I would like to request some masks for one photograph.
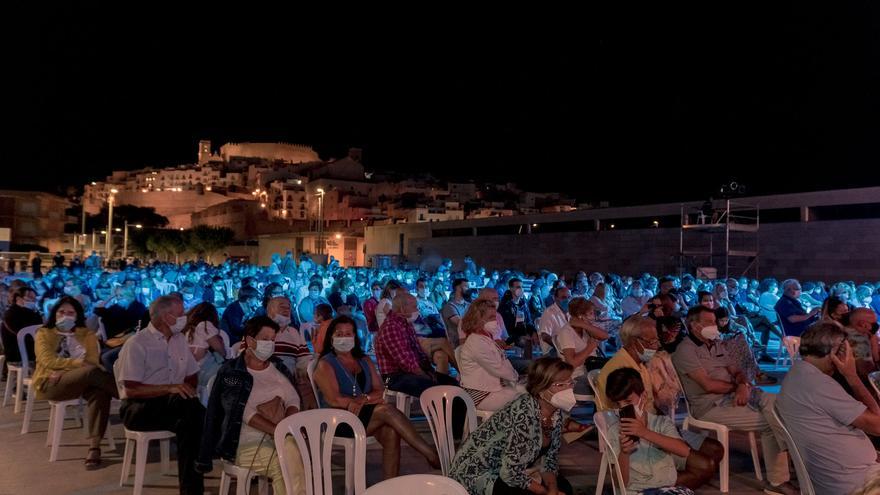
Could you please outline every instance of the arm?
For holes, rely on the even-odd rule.
[[[494,344],[483,345],[484,339],[475,336],[475,343],[467,344],[470,350],[474,350],[472,358],[480,365],[480,367],[489,374],[498,378],[516,382],[518,379],[518,375],[508,360],[501,357],[498,352],[494,349]],[[491,349],[488,345],[492,345]]]
[[[35,334],[35,344],[34,349],[36,362],[52,370],[68,370],[82,366],[84,362],[83,359],[60,358],[52,347],[47,334],[50,330],[43,328]]]
[[[591,320],[587,325],[585,331],[594,339],[601,341],[607,340],[609,337],[609,333],[600,327],[593,324]]]
[[[226,350],[223,342],[219,335],[215,335],[207,339],[207,341],[209,348],[218,353],[222,356],[226,357]]]
[[[321,360],[316,367],[313,379],[325,402],[330,406],[343,409],[348,409],[349,405],[357,400],[340,394],[335,372],[332,366],[324,360]]]
[[[697,382],[704,391],[708,393],[723,394],[733,392],[736,388],[735,384],[713,379],[712,379],[704,369],[701,368],[687,374],[687,376]]]
[[[562,351],[566,363],[567,363],[574,367],[579,367],[583,365],[588,357],[595,351],[598,346],[598,342],[594,339],[590,339],[585,348],[579,352],[575,352],[573,348],[563,348]]]
[[[683,440],[654,431],[650,429],[640,420],[629,418],[621,418],[621,434],[634,435],[654,444],[661,449],[671,454],[686,458],[690,453],[690,448]]]
[[[791,323],[798,323],[806,321],[812,319],[820,310],[819,308],[815,308],[810,312],[806,314],[802,315],[791,315],[786,318]]]

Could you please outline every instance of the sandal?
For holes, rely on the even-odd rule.
[[[101,464],[101,452],[100,448],[90,448],[87,456],[85,460],[85,466],[87,470],[93,470],[98,468]],[[92,455],[93,452],[97,452],[97,455]]]

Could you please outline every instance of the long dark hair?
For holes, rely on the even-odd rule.
[[[45,326],[48,328],[56,328],[56,314],[61,305],[66,304],[70,304],[77,313],[75,324],[76,327],[84,327],[86,326],[84,310],[80,302],[74,298],[69,296],[62,297],[52,306]]]
[[[324,338],[323,347],[321,357],[331,353],[335,353],[332,344],[334,335],[337,327],[342,324],[350,324],[354,331],[354,340],[355,344],[351,351],[353,358],[360,359],[364,356],[357,330],[357,325],[354,319],[348,316],[342,315],[343,316],[338,316],[331,321]]]
[[[192,342],[195,328],[201,323],[206,321],[212,323],[218,330],[220,326],[218,313],[214,305],[207,302],[202,302],[193,307],[188,314],[187,323],[184,328],[183,332],[187,337],[188,342]]]

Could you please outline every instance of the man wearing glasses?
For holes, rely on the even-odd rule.
[[[796,360],[782,384],[776,405],[784,425],[791,435],[804,460],[816,493],[849,493],[863,486],[868,479],[880,473],[876,452],[867,435],[880,435],[880,407],[859,378],[853,353],[844,331],[832,323],[820,323],[809,328],[801,337],[800,354],[803,360]],[[835,372],[841,374],[853,391],[851,396],[832,376]]]

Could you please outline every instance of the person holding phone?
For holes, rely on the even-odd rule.
[[[718,465],[714,460],[700,452],[692,450],[680,437],[672,417],[657,415],[648,410],[648,395],[639,372],[631,368],[620,368],[610,373],[606,383],[607,397],[619,408],[617,416],[612,412],[608,412],[608,439],[617,457],[628,493],[661,494],[669,495],[689,492],[706,484],[714,475]]]

